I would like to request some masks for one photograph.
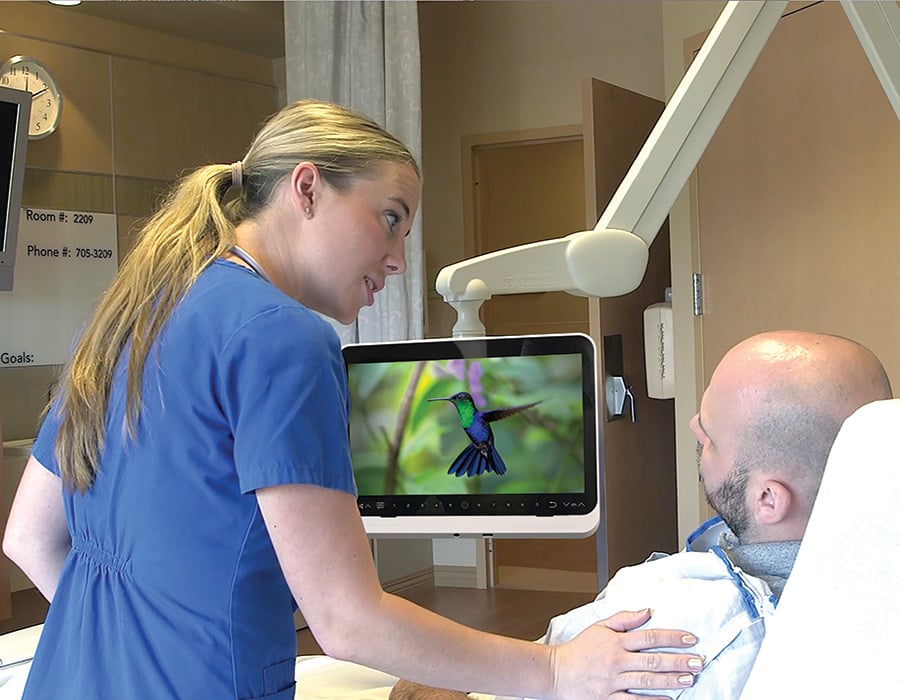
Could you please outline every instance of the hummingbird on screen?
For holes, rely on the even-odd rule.
[[[460,477],[464,476],[471,477],[487,472],[494,472],[498,475],[503,475],[508,469],[494,445],[494,437],[489,423],[514,415],[537,405],[540,401],[518,406],[482,411],[476,408],[471,395],[463,391],[448,397],[431,398],[427,401],[450,401],[457,410],[460,424],[471,442],[456,458],[449,468],[448,473]]]

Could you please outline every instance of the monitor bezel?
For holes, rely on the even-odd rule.
[[[472,496],[436,494],[426,496],[358,496],[357,503],[367,534],[374,537],[586,537],[596,531],[600,522],[602,499],[602,468],[600,454],[599,398],[597,392],[597,352],[593,338],[581,333],[517,336],[486,336],[470,338],[447,338],[345,345],[342,350],[346,367],[355,364],[405,362],[440,360],[576,354],[581,356],[585,470],[583,493],[515,494],[476,497],[474,500],[494,498],[497,503],[476,511]]]
[[[24,187],[28,138],[28,124],[32,100],[31,92],[0,86],[0,102],[14,105],[17,111],[13,131],[9,134],[10,162],[3,164],[2,169],[5,174],[8,165],[9,174],[0,181],[0,186],[5,191],[6,205],[0,212],[3,228],[0,232],[0,291],[13,291],[14,267],[16,256],[21,205]]]

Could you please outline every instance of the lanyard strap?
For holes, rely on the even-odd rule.
[[[239,246],[235,245],[231,247],[231,252],[237,257],[247,264],[259,277],[272,284],[272,281],[256,260],[245,250]]]

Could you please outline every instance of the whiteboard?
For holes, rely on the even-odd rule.
[[[68,358],[75,337],[114,276],[118,266],[116,218],[114,214],[22,207],[21,212],[12,292],[0,292],[0,368],[64,364]]]

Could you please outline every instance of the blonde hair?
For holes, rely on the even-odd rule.
[[[232,165],[204,165],[177,182],[157,212],[144,224],[137,240],[89,320],[64,371],[58,390],[61,419],[54,449],[66,488],[83,492],[91,488],[99,468],[100,455],[104,447],[110,392],[117,363],[127,361],[125,418],[121,429],[133,440],[141,411],[141,388],[144,369],[152,345],[174,309],[205,268],[235,245],[235,226],[255,216],[271,201],[273,193],[301,160],[315,164],[326,182],[338,190],[350,189],[358,178],[376,177],[379,165],[389,161],[410,165],[421,179],[419,168],[409,150],[375,122],[351,110],[326,102],[303,100],[284,107],[261,127],[240,165],[242,173],[239,196],[225,204],[225,196],[233,184]]]

